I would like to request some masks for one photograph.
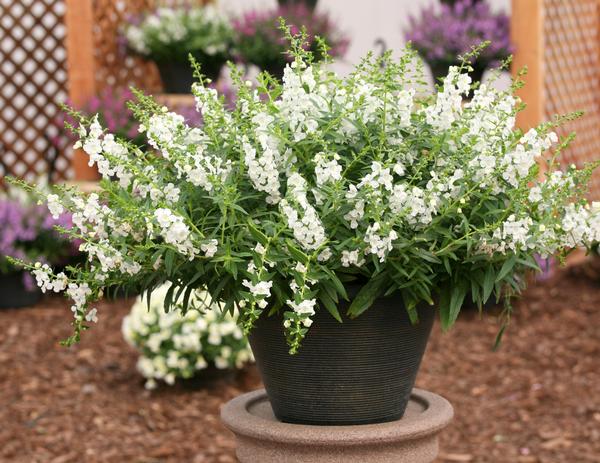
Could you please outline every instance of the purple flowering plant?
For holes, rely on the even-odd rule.
[[[132,100],[134,96],[130,89],[126,87],[119,87],[115,88],[108,86],[90,99],[80,109],[82,113],[90,116],[98,114],[100,120],[106,127],[110,127],[114,134],[119,137],[127,140],[139,146],[143,145],[144,141],[144,137],[139,131],[139,125],[135,119],[133,113],[127,106],[127,102]],[[61,113],[54,123],[59,129],[59,135],[51,140],[54,145],[59,149],[63,149],[69,144],[73,144],[76,138],[70,130],[65,130],[65,123],[71,126],[76,125],[76,121],[72,116],[65,112]],[[69,101],[68,106],[73,106]]]
[[[430,67],[435,78],[445,76],[449,67],[457,64],[457,56],[465,54],[482,43],[489,43],[480,52],[471,64],[475,74],[475,80],[479,80],[487,68],[496,66],[509,57],[513,50],[510,40],[510,21],[507,14],[500,12],[493,12],[487,0],[478,1],[474,0],[459,0],[450,4],[445,3],[439,6],[430,6],[422,11],[420,17],[410,16],[410,26],[405,34],[406,40],[411,42],[414,48]]]
[[[79,243],[70,241],[57,230],[62,229],[70,229],[72,225],[72,218],[70,213],[64,213],[54,217],[49,212],[46,206],[37,204],[31,196],[22,194],[17,195],[13,193],[0,196],[0,276],[22,272],[9,261],[8,257],[14,258],[27,262],[39,262],[61,267],[66,265],[78,252]],[[29,289],[36,286],[27,273],[24,277],[25,286]]]
[[[323,58],[318,42],[315,37],[320,37],[330,46],[329,55],[334,58],[344,57],[350,41],[337,27],[327,14],[314,11],[302,3],[281,6],[267,11],[250,11],[238,18],[233,20],[234,38],[234,54],[239,61],[255,65],[261,69],[267,71],[274,76],[280,77],[286,64],[294,60],[287,51],[289,44],[279,26],[279,18],[283,18],[293,34],[298,34],[302,28],[306,28],[307,38],[304,48],[312,53],[316,62]]]

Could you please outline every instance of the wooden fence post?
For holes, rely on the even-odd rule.
[[[519,96],[527,105],[526,109],[518,114],[517,125],[525,131],[532,127],[537,126],[544,118],[545,97],[544,74],[543,64],[544,60],[544,39],[543,6],[544,0],[512,0],[511,25],[511,37],[515,50],[512,69],[515,76],[518,71],[527,65],[528,73],[523,79],[526,85],[519,92]]]
[[[95,76],[93,26],[94,22],[93,7],[93,0],[66,0],[66,11],[65,15],[69,97],[72,104],[76,107],[80,107],[86,103],[88,99],[95,94]],[[88,158],[86,154],[78,150],[73,153],[72,164],[76,180],[96,180],[99,176],[95,168],[88,166]]]

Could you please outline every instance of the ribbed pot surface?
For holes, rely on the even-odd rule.
[[[250,336],[251,346],[275,415],[281,421],[290,423],[324,425],[352,425],[394,421],[402,417],[410,396],[433,323],[434,309],[427,306],[419,310],[419,323],[413,326],[399,297],[379,299],[373,306],[353,321],[344,315],[342,325],[324,309],[319,310],[298,354],[289,355],[283,329],[281,316],[261,317]],[[344,303],[338,308],[345,315],[348,305]]]

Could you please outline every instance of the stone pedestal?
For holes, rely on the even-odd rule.
[[[276,420],[264,390],[247,393],[230,401],[222,408],[221,415],[224,425],[235,434],[237,442],[237,455],[240,463],[431,463],[438,455],[438,434],[446,427],[453,417],[453,409],[449,402],[436,394],[422,390],[414,389],[404,418],[395,422],[355,426],[318,426],[287,424]]]

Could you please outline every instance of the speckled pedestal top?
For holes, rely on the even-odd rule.
[[[239,396],[223,406],[221,416],[225,426],[235,434],[237,442],[237,455],[240,463],[431,463],[438,455],[438,434],[453,418],[453,409],[449,402],[437,395],[427,391],[414,389],[404,417],[396,422],[355,426],[317,426],[282,423],[275,419],[265,391],[259,390]]]

